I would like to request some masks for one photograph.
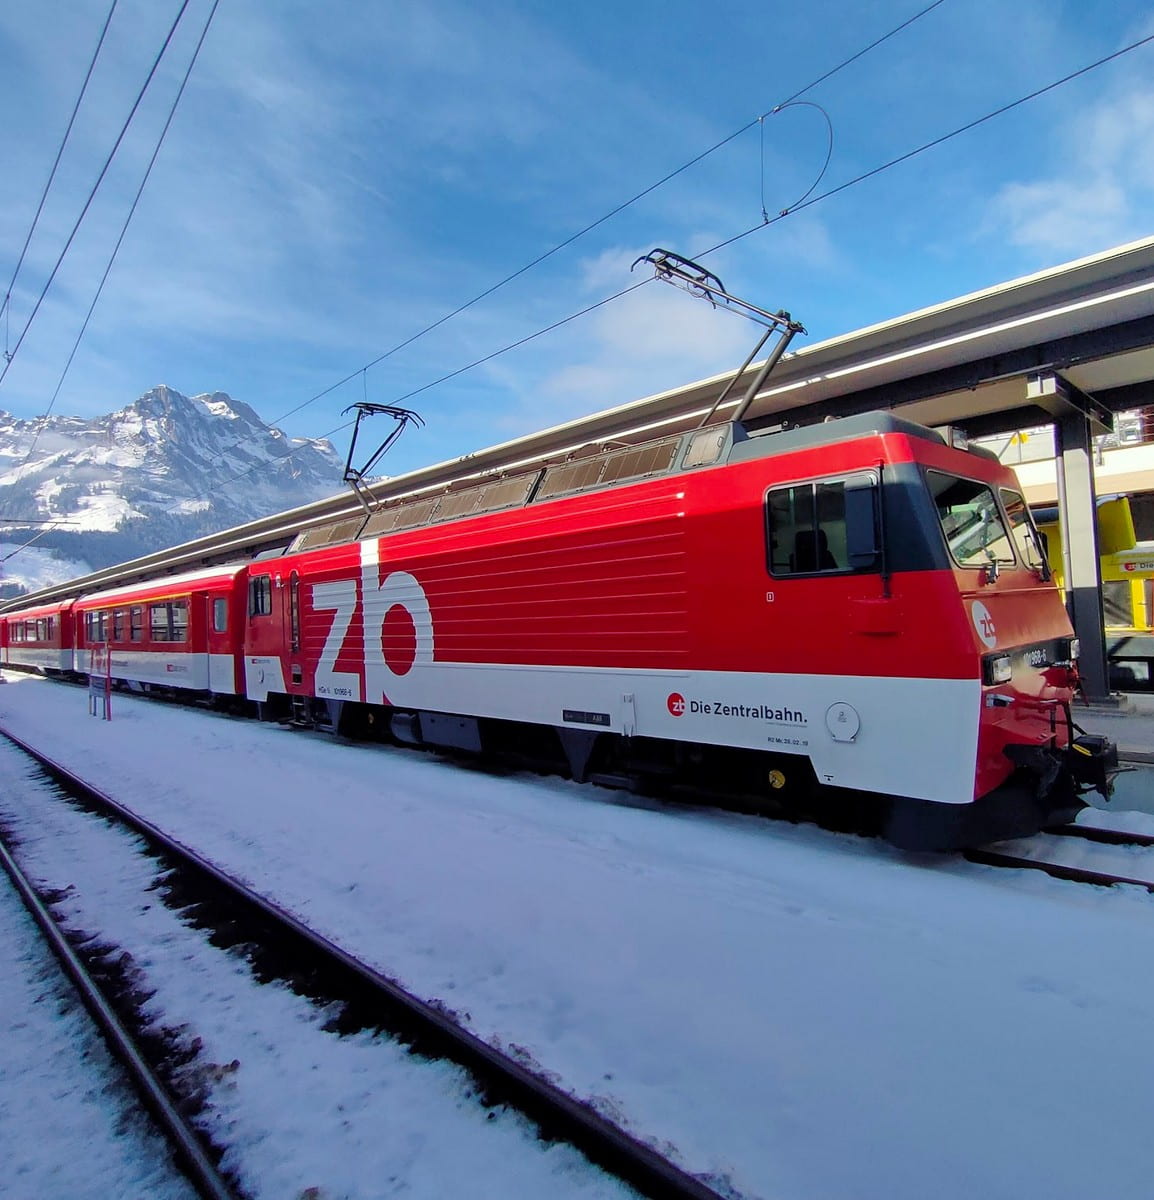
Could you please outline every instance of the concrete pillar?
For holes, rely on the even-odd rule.
[[[1111,702],[1105,644],[1093,460],[1093,446],[1089,418],[1081,411],[1067,411],[1056,421],[1057,479],[1063,554],[1063,571],[1068,611],[1081,647],[1080,670],[1087,699],[1098,703]]]

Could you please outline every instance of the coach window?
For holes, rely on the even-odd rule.
[[[258,616],[269,615],[272,611],[271,580],[269,575],[262,575],[251,578],[249,586],[249,616]]]
[[[224,597],[215,597],[212,603],[212,628],[214,633],[226,633],[228,626],[228,600]]]
[[[188,604],[186,600],[173,601],[168,607],[170,611],[170,620],[171,640],[175,642],[183,642],[187,640],[188,622]]]
[[[767,510],[770,570],[776,576],[805,575],[848,570],[846,523],[845,480],[799,484],[770,491],[767,498]]]
[[[137,642],[143,640],[143,609],[140,607],[132,607],[130,611],[130,641]]]
[[[46,635],[48,640],[52,640],[55,632],[55,618],[50,616],[46,621]]]
[[[125,614],[124,610],[115,610],[113,614],[112,640],[116,642],[123,642],[125,639]]]
[[[939,519],[950,553],[960,567],[981,568],[993,563],[1013,564],[1015,560],[1012,543],[991,488],[979,482],[929,470],[927,478],[935,503]]]
[[[150,631],[151,641],[166,642],[171,640],[171,633],[169,623],[169,607],[165,604],[155,604],[149,607]]]

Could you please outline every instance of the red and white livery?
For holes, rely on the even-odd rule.
[[[285,555],[76,598],[75,670],[86,672],[90,645],[108,644],[116,680],[248,697],[270,715],[358,734],[468,751],[497,750],[556,763],[575,776],[724,785],[773,797],[799,787],[880,810],[884,835],[904,848],[950,848],[1031,831],[1072,816],[1090,786],[1108,793],[1116,755],[1106,739],[1078,735],[1071,717],[1078,646],[1014,475],[990,455],[957,447],[941,434],[882,412],[756,436],[735,421],[402,502],[302,534]],[[7,623],[39,619],[31,611],[6,614]]]
[[[92,649],[107,650],[111,677],[138,690],[175,689],[232,697],[242,692],[238,669],[244,622],[245,564],[231,564],[85,595],[76,601],[72,611],[75,630],[75,671],[86,675],[92,668]]]
[[[250,570],[250,616],[244,646],[248,696],[382,709],[399,737],[467,750],[509,740],[499,723],[553,729],[575,775],[607,751],[616,768],[644,764],[674,775],[703,754],[721,771],[720,749],[755,753],[768,771],[808,762],[819,784],[888,798],[887,834],[903,846],[951,845],[1043,824],[1080,806],[1078,787],[1107,781],[1071,751],[1075,640],[1016,481],[993,457],[956,448],[935,432],[879,413],[772,435],[750,438],[740,426],[721,426],[574,465],[542,470],[527,481],[524,502],[501,511],[440,521],[427,499],[422,526],[374,537],[374,523],[404,525],[404,506],[369,519],[358,540],[303,551]]]
[[[63,674],[71,672],[74,666],[72,612],[73,600],[27,608],[18,613],[0,614],[0,652],[6,665],[34,670],[47,674]]]

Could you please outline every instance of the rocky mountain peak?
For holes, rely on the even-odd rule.
[[[343,458],[327,440],[290,439],[280,430],[265,424],[251,407],[219,391],[189,397],[168,385],[158,385],[118,411],[92,419],[65,416],[23,421],[0,410],[0,543],[20,545],[39,524],[21,528],[21,522],[59,522],[58,527],[37,542],[45,547],[68,542],[71,557],[81,557],[95,568],[134,556],[123,549],[128,544],[142,554],[332,495],[342,487]],[[93,552],[102,535],[116,534],[116,552]],[[14,558],[8,566],[11,576],[20,559]],[[83,543],[78,556],[74,533]]]

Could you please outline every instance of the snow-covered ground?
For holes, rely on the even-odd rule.
[[[0,1193],[12,1200],[76,1199],[147,1196],[156,1200],[194,1200],[194,1190],[169,1166],[166,1148],[116,1069],[84,1010],[47,949],[6,874],[0,871],[0,1078]],[[0,785],[0,802],[12,778]]]
[[[212,1100],[200,1123],[226,1151],[223,1163],[253,1200],[311,1196],[315,1200],[400,1194],[420,1200],[462,1196],[501,1200],[517,1196],[546,1196],[553,1200],[628,1200],[634,1193],[595,1168],[570,1147],[543,1145],[523,1118],[487,1110],[472,1099],[467,1075],[450,1065],[416,1060],[392,1040],[365,1033],[338,1038],[322,1028],[333,1015],[277,984],[259,985],[242,960],[219,950],[156,898],[157,863],[140,852],[140,839],[62,803],[45,781],[28,781],[28,760],[7,742],[0,744],[0,810],[20,843],[19,856],[26,872],[69,890],[56,908],[69,927],[98,932],[131,965],[135,986],[152,995],[142,1007],[153,1028],[176,1029],[175,1041],[183,1050],[195,1040],[200,1050],[181,1070],[190,1091],[208,1090]],[[18,1096],[37,1081],[43,1058],[38,1045],[20,1082],[4,1081],[13,1105],[0,1107],[0,1142],[23,1146],[31,1170],[67,1186],[28,1187],[21,1199],[178,1195],[172,1187],[128,1186],[104,1164],[91,1161],[83,1138],[56,1145],[41,1135],[46,1106],[16,1107]],[[62,1088],[55,1075],[68,1071],[89,1076],[85,1090],[72,1089],[79,1099],[95,1090],[90,1074],[64,1048],[47,1064],[53,1095]],[[30,1003],[17,993],[7,1010],[18,1027]],[[110,1095],[96,1116],[112,1126],[119,1104]],[[162,1146],[150,1156],[161,1179],[166,1156]],[[12,1196],[7,1179],[0,1178],[0,1194]],[[121,1152],[131,1165],[145,1156]],[[13,780],[26,780],[16,797]],[[40,1022],[52,1019],[39,1005]]]
[[[780,1200],[940,1200],[1145,1194],[1154,1166],[1148,1123],[1154,1091],[1154,898],[1135,888],[1096,889],[938,856],[912,858],[872,841],[719,813],[638,806],[598,789],[527,777],[500,778],[404,751],[337,745],[319,737],[116,697],[112,723],[91,719],[83,691],[11,675],[0,693],[0,722],[44,748],[419,994],[446,1004],[479,1036],[522,1051],[548,1073],[692,1170],[728,1182],[741,1196]]]

